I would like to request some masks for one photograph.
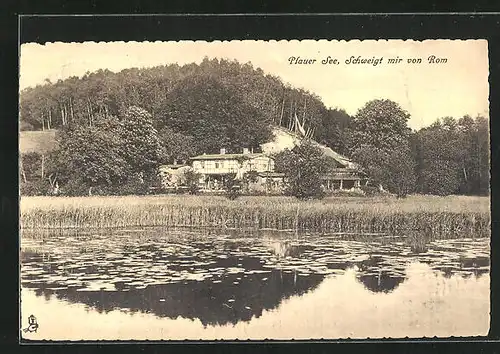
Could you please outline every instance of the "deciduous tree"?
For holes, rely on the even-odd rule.
[[[352,151],[356,150],[362,145],[369,145],[382,150],[389,151],[407,144],[411,131],[407,124],[410,117],[410,115],[399,106],[396,102],[385,99],[376,99],[367,103],[358,111],[353,120],[351,146]]]
[[[114,116],[98,117],[93,126],[77,125],[63,131],[59,134],[59,149],[51,155],[51,173],[57,176],[62,185],[63,192],[75,194],[81,194],[84,189],[88,189],[88,194],[99,191],[103,193],[119,194],[137,192],[143,194],[149,185],[155,178],[161,157],[161,146],[157,131],[153,126],[151,116],[148,112],[138,107],[131,107],[122,112],[122,116],[118,118]]]
[[[411,130],[407,125],[410,115],[394,101],[377,99],[369,102],[357,112],[354,118],[351,137],[352,158],[362,166],[374,184],[379,185],[400,197],[404,197],[415,189],[416,173],[415,161],[410,142]]]
[[[285,174],[286,188],[285,192],[296,197],[301,199],[314,198],[320,198],[324,196],[321,177],[325,173],[333,166],[333,161],[326,157],[320,149],[307,140],[303,140],[302,143],[296,146],[291,150],[287,149],[275,155],[275,167],[277,171]]]

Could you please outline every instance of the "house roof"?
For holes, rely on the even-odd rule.
[[[315,141],[312,141],[313,145],[315,145],[322,150],[324,155],[334,159],[337,162],[343,166],[348,167],[356,168],[357,166],[356,164],[352,162],[349,158],[343,156],[337,153],[329,147],[319,143]]]
[[[274,139],[262,145],[263,150],[271,152],[278,152],[283,150],[286,148],[291,149],[298,143],[305,139],[300,135],[283,127],[279,127],[275,126],[273,130]],[[321,149],[324,155],[329,157],[333,159],[338,163],[343,166],[350,168],[359,168],[359,166],[348,158],[339,154],[329,147],[323,144],[321,144],[311,139],[312,144]]]
[[[165,164],[160,166],[161,169],[177,169],[188,166],[189,165],[183,164]]]
[[[236,160],[240,158],[245,158],[252,159],[258,157],[265,156],[265,154],[261,153],[250,153],[246,154],[208,154],[200,155],[193,157],[191,157],[191,160]]]
[[[46,130],[44,131],[20,131],[19,136],[19,150],[21,154],[24,154],[33,152],[44,153],[48,153],[56,149],[57,145],[56,134],[57,130]]]

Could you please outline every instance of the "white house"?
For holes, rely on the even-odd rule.
[[[205,154],[197,156],[191,158],[193,171],[200,175],[200,188],[207,190],[221,190],[225,178],[242,178],[250,172],[254,172],[256,179],[266,179],[266,174],[270,173],[274,171],[274,160],[268,154],[262,153],[254,153],[247,149],[243,149],[242,153],[228,154],[223,147],[218,154]]]

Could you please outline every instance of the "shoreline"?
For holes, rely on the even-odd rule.
[[[300,201],[290,197],[242,197],[232,201],[222,197],[206,196],[125,196],[121,197],[22,197],[20,222],[22,230],[35,229],[63,229],[141,227],[193,227],[223,229],[284,230],[347,234],[377,234],[396,235],[421,233],[432,239],[461,237],[468,235],[475,237],[489,237],[491,220],[488,197],[471,197],[457,196],[449,197],[413,196],[403,199],[380,197],[360,198],[332,197],[321,200]]]

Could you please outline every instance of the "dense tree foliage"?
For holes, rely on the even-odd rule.
[[[489,193],[490,176],[489,171],[489,125],[486,118],[479,116],[475,119],[466,116],[457,120],[450,117],[446,117],[423,129],[416,133],[416,142],[415,159],[418,166],[418,191],[422,193],[442,195],[455,194],[468,194],[485,195]]]
[[[363,167],[368,176],[371,184],[377,186],[381,186],[399,197],[404,197],[408,194],[414,191],[416,178],[415,171],[415,163],[409,147],[403,147],[392,150],[386,150],[368,145],[363,145],[357,149],[354,157]]]
[[[190,194],[197,194],[199,190],[199,183],[200,175],[190,168],[186,171],[184,173],[184,183],[187,187]]]
[[[183,134],[192,136],[195,150],[199,153],[205,152],[210,153],[218,152],[221,147],[225,147],[228,152],[237,152],[246,147],[257,148],[260,144],[269,140],[271,136],[271,121],[267,120],[264,114],[256,108],[245,101],[242,96],[223,85],[220,81],[209,76],[195,76],[184,79],[177,84],[170,93],[163,106],[158,110],[157,115],[163,125],[170,127],[175,131]]]
[[[120,184],[125,180],[130,172],[126,161],[121,152],[123,145],[119,128],[119,121],[114,117],[110,117],[106,120],[102,120],[97,124],[91,127],[87,127],[79,126],[69,130],[63,131],[60,137],[60,149],[55,152],[54,157],[54,171],[59,177],[59,181],[66,185],[70,181],[82,186],[82,188],[89,188],[100,186],[108,186]]]
[[[190,135],[185,135],[181,133],[176,132],[168,127],[163,127],[159,132],[160,143],[162,144],[163,149],[162,162],[167,163],[186,161],[197,153],[196,148],[197,145],[194,137]]]
[[[407,145],[411,130],[408,126],[410,115],[405,111],[395,102],[388,100],[375,99],[365,104],[357,113],[353,118],[351,133],[350,150],[354,151],[362,145],[369,145],[382,150],[387,151],[399,148],[403,145]]]
[[[162,125],[171,113],[176,117],[175,112],[165,112],[166,106],[182,107],[185,113],[187,105],[181,105],[182,96],[190,97],[188,88],[193,87],[201,91],[205,86],[215,88],[217,94],[228,95],[237,102],[242,100],[245,105],[243,111],[248,111],[248,107],[255,109],[261,120],[285,127],[293,128],[296,116],[311,136],[329,139],[327,132],[332,119],[327,119],[328,112],[320,98],[309,92],[290,86],[277,77],[265,74],[260,68],[254,68],[250,63],[242,64],[234,61],[205,58],[199,65],[194,63],[181,66],[174,64],[141,69],[135,68],[123,70],[119,73],[103,70],[86,74],[81,78],[73,77],[53,83],[47,81],[42,85],[25,89],[21,92],[20,105],[21,128],[27,130],[40,130],[71,125],[92,125],[96,120],[109,115],[118,116],[120,110],[130,106],[138,106],[152,113],[155,126]],[[216,100],[212,100],[206,110],[213,112],[218,110],[211,104],[217,104]],[[208,96],[208,92],[194,92],[201,98]],[[329,125],[323,125],[326,120]],[[190,98],[191,104],[195,100]]]
[[[50,172],[63,186],[67,194],[82,194],[85,189],[92,195],[92,190],[119,193],[119,189],[139,193],[130,184],[140,186],[155,178],[162,154],[160,142],[157,131],[152,124],[151,115],[139,107],[130,107],[122,112],[120,117],[109,116],[99,119],[91,126],[84,126],[78,125],[61,131],[58,139],[60,148],[52,154]],[[147,187],[138,188],[144,192]]]
[[[344,111],[346,110],[338,109],[329,109],[326,114],[323,115],[321,127],[322,129],[317,133],[316,140],[330,147],[337,152],[344,155],[349,155],[352,143],[351,140],[353,124],[353,118]]]
[[[394,101],[377,99],[369,102],[358,111],[353,120],[350,131],[350,148],[352,152],[351,157],[364,168],[371,179],[371,183],[382,186],[398,196],[403,197],[412,192],[415,186],[415,164],[410,142],[411,130],[407,124],[410,116]]]
[[[314,198],[320,198],[324,196],[324,192],[322,188],[322,183],[321,176],[334,166],[334,162],[329,157],[325,156],[321,150],[307,140],[305,140],[291,150],[287,149],[275,155],[275,167],[278,172],[284,173],[287,186],[285,192],[301,199]]]
[[[26,195],[45,195],[50,193],[51,187],[49,179],[46,176],[46,162],[47,158],[43,155],[37,152],[32,152],[22,155],[20,161],[20,184],[21,194]]]
[[[486,118],[479,116],[475,119],[466,116],[456,119],[448,116],[438,120],[430,126],[412,133],[406,124],[410,116],[394,102],[387,100],[375,100],[369,102],[359,110],[349,128],[351,132],[348,136],[350,156],[364,167],[374,184],[380,184],[400,197],[412,192],[440,195],[461,194],[489,195],[490,174],[489,147],[489,124]]]
[[[151,114],[139,107],[133,106],[125,110],[120,121],[119,128],[119,133],[122,140],[123,149],[122,153],[130,167],[133,173],[156,173],[156,170],[162,158],[162,145],[157,131],[154,126]]]
[[[445,117],[428,127],[412,132],[408,125],[409,115],[394,101],[379,99],[368,102],[352,117],[341,109],[327,109],[319,97],[302,89],[294,88],[248,63],[242,64],[234,61],[205,58],[199,65],[194,63],[181,66],[175,64],[139,69],[127,69],[117,73],[104,70],[52,83],[47,80],[44,84],[22,90],[20,100],[20,130],[58,129],[59,149],[49,155],[32,154],[23,156],[21,162],[21,186],[28,194],[43,194],[54,189],[56,180],[65,193],[81,194],[96,193],[145,193],[156,177],[155,172],[159,164],[183,161],[196,154],[215,152],[224,147],[230,152],[240,151],[244,147],[257,147],[270,138],[270,126],[275,125],[295,130],[295,121],[301,122],[308,136],[353,159],[365,169],[373,186],[381,186],[400,196],[413,192],[442,195],[453,194],[476,194],[485,195],[489,193],[489,123],[485,117]],[[288,176],[291,182],[289,193],[304,197],[316,194],[318,183],[316,176],[320,169],[315,153],[306,143],[296,150],[282,153],[277,164]],[[300,171],[300,178],[309,181],[305,184],[295,183],[299,176],[292,173],[293,167]],[[304,174],[307,159],[311,159],[311,175]],[[192,177],[192,193],[196,192],[196,176]]]
[[[228,152],[240,151],[245,147],[258,149],[260,143],[268,141],[271,136],[270,128],[273,124],[293,129],[298,119],[310,136],[316,136],[336,147],[346,148],[341,132],[350,118],[347,114],[336,115],[327,110],[318,97],[301,89],[292,88],[273,75],[265,75],[261,69],[233,61],[206,58],[198,65],[194,63],[182,66],[175,64],[142,69],[134,68],[115,73],[103,69],[80,77],[73,77],[53,83],[47,80],[44,84],[22,90],[20,100],[20,126],[22,130],[37,130],[56,129],[60,131],[60,150],[51,156],[51,178],[56,178],[65,193],[83,194],[90,193],[119,193],[117,189],[133,191],[133,186],[143,186],[154,179],[153,171],[158,163],[171,163],[186,160],[195,154],[216,152],[224,146]]]

